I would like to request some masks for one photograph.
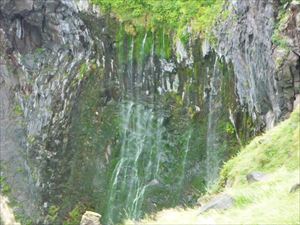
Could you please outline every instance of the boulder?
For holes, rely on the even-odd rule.
[[[300,189],[300,183],[293,185],[290,191],[290,193],[293,193]]]
[[[101,215],[97,213],[90,211],[86,211],[82,217],[80,225],[101,225],[100,222]]]
[[[232,207],[234,203],[234,198],[227,194],[222,194],[220,195],[219,195],[206,204],[200,208],[200,210],[199,214],[206,212],[212,209],[223,210],[224,210],[228,209]]]
[[[294,109],[297,109],[295,108],[300,107],[300,94],[299,94],[295,96],[294,104],[293,105]]]
[[[265,174],[261,172],[252,172],[250,173],[246,176],[248,183],[258,182],[267,180],[267,178],[266,174]]]

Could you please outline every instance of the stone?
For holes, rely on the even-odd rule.
[[[261,172],[253,172],[251,173],[250,173],[246,176],[248,183],[258,182],[263,181],[265,181],[267,178],[266,174],[265,174]]]
[[[294,109],[297,109],[295,108],[300,107],[300,94],[299,94],[295,96],[295,99],[293,105]]]
[[[15,7],[16,13],[20,13],[18,14],[25,12],[31,11],[33,8],[33,0],[15,0]]]
[[[82,217],[80,225],[101,225],[100,221],[101,215],[97,213],[90,211],[86,211]]]
[[[293,185],[290,191],[290,193],[293,193],[300,189],[300,183],[296,183],[298,184]]]
[[[234,198],[227,194],[222,194],[217,196],[209,202],[200,208],[200,210],[199,214],[206,212],[212,209],[221,210],[225,210],[231,208],[234,204]]]
[[[266,130],[269,130],[274,127],[276,118],[274,113],[273,111],[269,111],[266,115],[265,122],[266,120]]]

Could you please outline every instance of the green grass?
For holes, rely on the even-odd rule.
[[[175,32],[180,39],[186,39],[187,35],[186,30],[189,25],[197,34],[199,32],[205,35],[211,32],[212,28],[219,17],[223,16],[224,12],[222,10],[226,1],[222,0],[166,0],[162,1],[154,0],[91,0],[92,4],[98,4],[103,12],[109,13],[117,18],[118,20],[126,25],[126,31],[132,35],[136,34],[136,30],[139,27],[143,27],[147,30],[155,31],[163,28],[167,31],[171,32]]]
[[[298,108],[289,119],[283,122],[273,129],[256,138],[239,153],[225,164],[221,172],[218,191],[231,195],[235,200],[234,206],[228,210],[224,211],[216,211],[212,210],[200,215],[198,207],[186,209],[177,208],[162,211],[156,215],[149,216],[142,221],[141,224],[238,224],[249,224],[253,225],[266,224],[300,224],[300,190],[290,194],[290,190],[293,185],[299,183],[299,179],[300,172],[299,168],[300,162],[299,153],[300,149],[300,108]],[[254,171],[260,171],[267,174],[267,179],[264,181],[247,184],[246,175]],[[211,199],[216,193],[206,195],[204,199]],[[134,224],[130,220],[124,224]]]
[[[299,158],[299,119],[300,121],[299,109],[293,113],[289,119],[283,122],[275,128],[263,135],[254,139],[253,141],[234,158],[227,162],[221,172],[220,185],[224,185],[225,182],[236,184],[242,184],[247,182],[245,176],[252,171],[256,170],[268,173],[276,171],[282,167],[287,169],[289,172],[299,168],[300,161]]]

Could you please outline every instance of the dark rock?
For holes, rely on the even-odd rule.
[[[200,210],[199,214],[200,214],[207,211],[212,210],[210,209],[224,210],[228,209],[232,207],[234,203],[234,198],[227,194],[222,194],[220,195],[219,195],[213,199],[208,203],[201,207]]]
[[[246,176],[248,183],[250,183],[264,181],[268,178],[267,177],[264,173],[258,172],[253,172],[251,173]]]
[[[293,193],[300,189],[300,183],[294,185],[293,186],[290,191],[290,193]]]

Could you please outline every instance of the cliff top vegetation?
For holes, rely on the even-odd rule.
[[[197,32],[208,34],[212,29],[212,27],[221,13],[225,0],[165,0],[161,1],[155,0],[92,0],[92,3],[99,5],[102,11],[112,14],[125,24],[128,28],[129,32],[134,29],[145,28],[148,30],[164,29],[167,31],[175,31],[179,36],[187,34],[188,27]]]

